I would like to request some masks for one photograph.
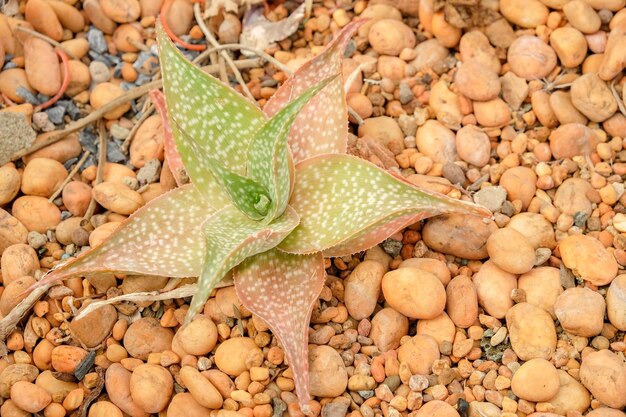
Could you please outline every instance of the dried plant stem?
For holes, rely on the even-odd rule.
[[[87,150],[73,168],[65,179],[58,188],[51,196],[49,199],[50,202],[53,202],[61,193],[66,184],[71,181],[73,176],[74,176],[86,161],[90,154],[90,151]]]
[[[230,44],[223,44],[216,47],[209,48],[201,53],[194,59],[193,63],[200,62],[212,53],[217,51],[224,50],[242,50],[251,52],[277,67],[282,71],[290,75],[294,72],[291,69],[264,51],[259,49],[236,43]]]
[[[95,186],[102,182],[103,177],[104,173],[104,169],[106,162],[106,156],[107,148],[106,135],[104,123],[101,122],[99,125],[99,152],[98,165],[95,182]],[[83,218],[87,223],[91,218],[95,210],[96,206],[96,202],[92,195],[89,205],[85,214]]]
[[[58,48],[72,58],[72,59],[79,60],[79,58],[58,42],[51,38],[47,36],[23,26],[16,26],[15,29],[23,32],[43,40]]]
[[[220,55],[226,62],[235,76],[243,91],[254,104],[256,100],[250,91],[237,68],[232,59],[225,50],[221,50]],[[201,30],[210,44],[214,47],[219,47],[220,45],[204,22],[199,3],[194,3],[194,14],[197,22]]]
[[[617,80],[617,76],[609,85],[610,89],[611,92],[621,113],[625,116],[626,116],[626,108],[623,103],[621,98],[620,98],[618,93],[615,87],[615,84]]]
[[[142,96],[151,90],[161,88],[163,81],[159,79],[134,88],[130,90],[123,95],[110,102],[81,119],[71,124],[67,127],[50,136],[44,141],[38,143],[28,148],[18,151],[11,156],[11,161],[17,160],[24,156],[34,152],[57,142],[67,136],[102,118],[104,114],[120,105]],[[253,58],[236,61],[236,66],[240,69],[246,69],[259,67],[262,63],[261,58]],[[202,67],[203,70],[209,73],[214,74],[219,70],[216,64]]]

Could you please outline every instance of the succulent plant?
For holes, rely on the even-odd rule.
[[[287,80],[261,110],[232,89],[188,62],[158,27],[158,37],[165,101],[159,92],[151,95],[163,118],[166,158],[175,176],[184,168],[191,181],[151,201],[132,215],[102,244],[51,271],[40,283],[76,276],[108,272],[176,277],[199,277],[197,293],[192,298],[187,320],[201,310],[215,286],[233,269],[236,293],[244,306],[264,320],[281,342],[295,379],[296,390],[301,406],[305,409],[309,400],[307,347],[309,318],[325,281],[324,257],[344,256],[368,249],[405,227],[427,217],[449,212],[461,212],[490,217],[490,212],[478,206],[419,189],[398,175],[393,175],[366,161],[346,154],[348,129],[347,108],[340,74],[343,49],[360,23],[351,23],[345,27],[321,53],[304,65]]]

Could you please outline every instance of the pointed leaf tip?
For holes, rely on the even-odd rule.
[[[308,354],[308,330],[312,310],[322,290],[325,280],[324,258],[321,253],[306,255],[292,255],[273,249],[248,259],[235,269],[234,279],[237,295],[244,305],[252,312],[262,318],[280,340],[293,373],[296,391],[301,407],[305,408],[310,400]]]

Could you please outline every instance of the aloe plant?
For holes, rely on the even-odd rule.
[[[360,23],[353,23],[346,26],[320,54],[304,65],[285,82],[261,110],[228,86],[200,70],[185,59],[159,27],[157,31],[165,97],[156,91],[151,96],[163,118],[166,158],[176,177],[184,168],[191,181],[155,199],[129,217],[105,242],[50,272],[40,284],[77,275],[87,275],[108,272],[179,277],[199,276],[197,293],[192,297],[187,320],[200,311],[218,282],[232,269],[237,294],[243,304],[266,322],[280,341],[293,372],[297,394],[302,408],[306,409],[309,400],[307,347],[309,318],[325,281],[324,257],[349,255],[370,248],[406,226],[428,217],[449,212],[461,212],[490,217],[489,211],[478,206],[419,189],[399,176],[393,175],[364,160],[346,154],[348,128],[347,109],[340,75],[343,49]]]

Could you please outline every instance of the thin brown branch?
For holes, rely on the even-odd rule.
[[[41,39],[60,49],[73,59],[78,60],[80,59],[70,51],[55,40],[47,36],[35,31],[28,28],[24,26],[19,25],[14,27],[15,29],[36,37]]]
[[[86,151],[81,158],[70,172],[66,178],[61,184],[58,188],[51,196],[49,199],[50,202],[53,202],[61,193],[63,189],[72,178],[78,171],[86,161],[90,154],[90,151]]]

